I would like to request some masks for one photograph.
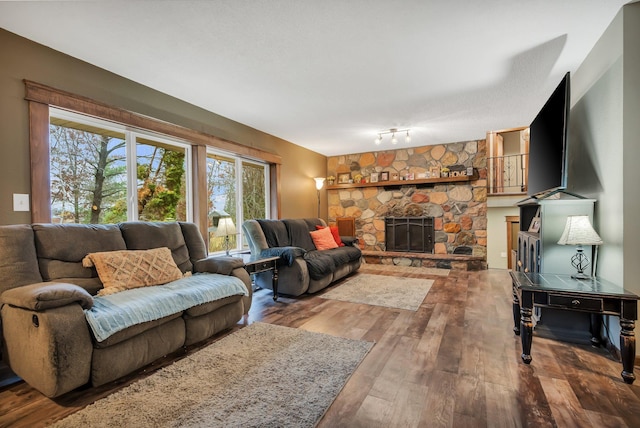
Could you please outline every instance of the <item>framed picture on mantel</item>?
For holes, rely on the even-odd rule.
[[[344,184],[349,183],[350,178],[350,173],[339,173],[337,176],[337,180],[338,184]]]

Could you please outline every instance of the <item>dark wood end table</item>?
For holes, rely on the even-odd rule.
[[[592,278],[584,280],[574,279],[569,275],[526,273],[511,271],[513,300],[514,333],[521,336],[522,348],[522,359],[527,365],[532,361],[531,350],[533,335],[533,307],[536,306],[587,312],[597,316],[608,315],[619,316],[621,328],[620,336],[621,354],[623,370],[621,374],[623,381],[631,385],[635,381],[634,366],[636,345],[634,332],[639,296],[613,283],[597,278]],[[592,316],[592,343],[599,341],[599,324],[594,325]]]
[[[277,302],[278,296],[278,275],[277,262],[280,258],[276,256],[270,257],[259,257],[244,253],[236,254],[243,259],[245,269],[251,276],[258,273],[271,271],[272,275],[272,280],[273,300]]]

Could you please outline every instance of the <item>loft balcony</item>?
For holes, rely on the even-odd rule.
[[[528,173],[527,168],[528,160],[527,158],[528,154],[516,154],[510,155],[491,157],[487,158],[488,162],[487,166],[488,168],[488,196],[497,196],[524,195],[527,191],[527,183]]]

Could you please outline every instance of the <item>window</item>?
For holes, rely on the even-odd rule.
[[[190,218],[187,200],[190,193],[190,182],[187,178],[188,165],[186,155],[189,147],[176,145],[176,143],[163,142],[159,138],[149,139],[137,135],[136,141],[137,212],[139,220],[150,221],[185,221]]]
[[[241,226],[245,219],[260,218],[266,218],[269,211],[267,202],[268,164],[246,160],[236,156],[210,151],[207,155],[207,176],[209,236],[209,251],[213,252],[227,250],[227,241],[230,250],[237,250],[248,246],[242,241]],[[222,218],[230,218],[235,226],[235,233],[227,235],[222,235],[218,228]]]
[[[207,192],[206,162],[208,150],[222,150],[233,163],[237,171],[264,170],[264,183],[257,186],[236,178],[236,191],[230,195],[237,201],[254,200],[253,195],[243,198],[242,189],[266,189],[264,210],[256,208],[252,211],[278,217],[278,186],[269,184],[268,179],[279,180],[281,168],[281,158],[273,153],[220,138],[213,135],[109,105],[25,79],[25,98],[28,102],[29,116],[29,147],[31,155],[31,221],[35,223],[52,221],[109,223],[124,220],[183,220],[195,222],[205,237],[210,221],[211,209]],[[249,212],[241,204],[236,210],[235,222],[239,223]],[[241,236],[236,235],[236,248],[243,248]]]
[[[52,109],[50,120],[50,152],[51,222],[100,223],[114,223],[130,220],[161,221],[187,220],[191,218],[189,206],[190,190],[188,155],[191,146],[180,142],[141,131],[130,130],[123,126],[59,110]]]

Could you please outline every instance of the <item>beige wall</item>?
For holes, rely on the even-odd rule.
[[[508,269],[508,260],[509,256],[507,246],[507,229],[506,216],[519,216],[519,208],[514,206],[506,207],[495,207],[489,206],[487,212],[487,263],[489,268],[494,269]]]
[[[0,224],[28,223],[31,219],[29,212],[13,212],[13,193],[30,193],[30,174],[28,136],[28,116],[27,103],[24,99],[24,79],[30,80],[93,99],[97,101],[200,131],[247,146],[257,148],[280,156],[282,160],[281,179],[281,217],[311,217],[317,215],[317,196],[312,176],[326,176],[326,157],[291,143],[200,108],[104,70],[0,29],[0,145],[3,154],[0,158]],[[322,191],[323,211],[326,215],[326,195]]]

